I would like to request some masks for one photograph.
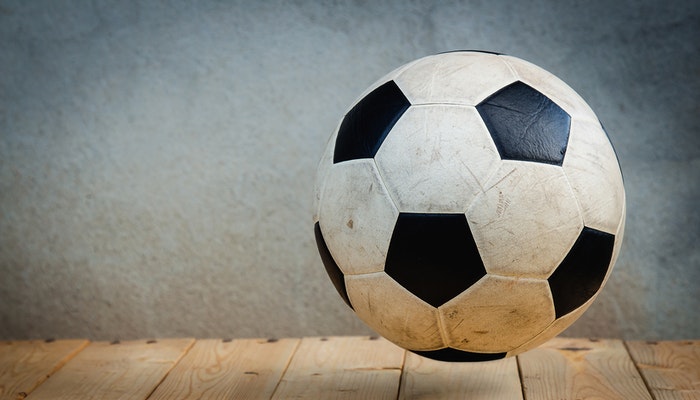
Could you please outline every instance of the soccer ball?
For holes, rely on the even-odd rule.
[[[539,67],[512,56],[474,51],[459,51],[424,57],[400,67],[373,84],[350,108],[331,137],[317,171],[314,213],[315,235],[322,262],[341,297],[368,326],[392,342],[420,355],[443,361],[483,361],[512,356],[542,344],[568,327],[590,306],[608,278],[621,246],[625,217],[625,193],[617,157],[598,118],[582,98],[562,81]]]

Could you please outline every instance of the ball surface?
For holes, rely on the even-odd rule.
[[[314,211],[315,237],[324,265],[337,291],[363,322],[389,340],[420,355],[444,361],[482,361],[512,356],[537,346],[564,330],[590,306],[609,276],[622,242],[625,214],[625,192],[617,158],[600,121],[583,99],[560,79],[532,64],[512,56],[470,51],[460,51],[425,57],[402,66],[377,81],[352,105],[332,135],[318,167]]]

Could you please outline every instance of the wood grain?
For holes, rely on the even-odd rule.
[[[526,400],[549,399],[700,399],[700,340],[654,342],[555,338],[538,348],[514,357],[491,362],[473,363],[445,363],[427,359],[406,351],[381,338],[357,337],[220,340],[166,339],[155,341],[132,341],[115,344],[77,340],[0,342],[0,400],[43,399],[212,399],[216,398],[275,399],[474,399],[489,398]]]
[[[92,343],[79,353],[32,393],[31,400],[51,399],[55,400],[66,399],[146,399],[175,364],[193,344],[193,339],[162,339],[155,341],[132,341],[113,344],[106,342],[98,342]]]
[[[151,396],[149,400],[168,399],[270,399],[300,340],[296,339],[248,339],[232,340],[210,339],[197,341],[187,354],[172,370]]]
[[[626,342],[629,352],[644,378],[651,392],[657,400],[684,399],[700,399],[700,339],[690,341],[638,341]]]
[[[396,399],[405,351],[382,338],[354,337],[331,337],[327,338],[303,338],[273,397],[278,399]]]
[[[495,361],[474,363],[450,363],[437,361],[421,357],[415,354],[408,352],[406,356],[398,399],[471,399],[478,400],[482,399],[523,400],[522,392],[516,359],[514,357]]]
[[[576,398],[607,399],[623,399],[651,400],[651,396],[623,344],[621,340],[595,340],[555,338],[538,348],[522,354],[518,356],[524,395],[527,400],[546,399],[572,399]]]
[[[13,342],[9,341],[0,342],[0,400],[10,399],[15,400],[24,398],[86,346],[90,343],[82,338],[78,340],[46,340],[18,341]]]

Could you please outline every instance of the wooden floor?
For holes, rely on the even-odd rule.
[[[539,348],[512,358],[484,363],[446,363],[429,360],[403,350],[383,339],[372,337],[310,337],[277,339],[166,339],[117,342],[89,342],[85,340],[59,340],[0,342],[0,399],[314,399],[648,399],[700,399],[700,340],[656,342],[557,338]]]

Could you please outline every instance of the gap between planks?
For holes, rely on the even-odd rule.
[[[210,399],[233,398],[249,399],[260,398],[269,399],[278,386],[282,375],[286,370],[290,360],[298,345],[300,339],[241,339],[235,340],[206,339],[198,340],[173,368],[148,398],[153,400],[179,398]]]
[[[85,347],[52,376],[30,394],[32,400],[50,399],[55,400],[82,398],[117,399],[129,398],[146,399],[160,383],[173,366],[177,364],[194,342],[194,339],[158,339],[160,340],[113,342],[94,342]]]
[[[529,400],[581,398],[604,399],[626,399],[653,400],[634,363],[621,340],[603,339],[580,339],[554,338],[537,348],[517,356],[520,367],[524,398]]]
[[[688,340],[684,341],[629,341],[625,343],[628,352],[634,361],[636,366],[653,396],[657,399],[700,399],[700,340]]]
[[[88,345],[88,341],[83,339],[75,340],[59,340],[48,339],[44,340],[18,341],[6,341],[0,342],[0,399],[23,399],[40,385]]]

